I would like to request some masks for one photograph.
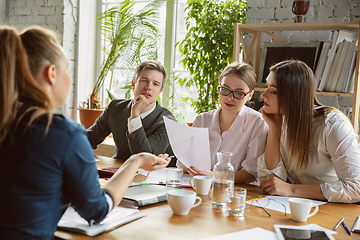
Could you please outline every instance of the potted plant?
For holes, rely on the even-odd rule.
[[[179,47],[179,51],[184,57],[182,61],[184,68],[189,70],[192,77],[177,80],[180,85],[192,86],[196,86],[198,90],[198,100],[187,98],[184,100],[190,100],[197,113],[206,112],[217,107],[218,101],[218,95],[217,90],[219,77],[222,71],[228,64],[232,62],[234,31],[234,23],[245,23],[246,9],[246,0],[227,0],[223,1],[213,0],[203,0],[199,1],[193,0],[188,0],[186,9],[188,14],[185,18],[188,33],[182,41],[177,43]]]
[[[99,93],[103,86],[107,77],[111,72],[110,81],[110,86],[112,85],[114,74],[116,72],[124,73],[128,69],[134,68],[144,59],[157,59],[157,43],[161,34],[157,28],[158,20],[158,8],[165,0],[157,0],[148,4],[137,12],[133,9],[135,5],[134,0],[125,0],[115,6],[99,14],[97,21],[106,45],[103,49],[105,56],[97,79],[92,92],[86,104],[88,109],[101,109],[102,105],[99,97]],[[83,116],[80,109],[80,121],[90,118]],[[100,115],[101,111],[97,110],[99,112],[95,119]]]

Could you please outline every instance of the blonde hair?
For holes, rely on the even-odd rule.
[[[17,32],[14,28],[4,27],[0,29],[0,100],[0,144],[7,138],[10,132],[16,128],[16,124],[20,121],[24,114],[17,116],[17,109],[20,107],[18,101],[28,97],[38,102],[40,106],[30,106],[24,113],[33,110],[32,116],[29,124],[37,117],[49,112],[53,107],[52,103],[48,95],[35,80],[31,73],[29,68],[27,55],[21,40]]]
[[[221,82],[223,78],[227,75],[232,73],[237,75],[240,78],[247,84],[250,89],[250,91],[254,90],[256,86],[256,75],[253,69],[250,65],[246,63],[234,62],[226,67],[222,72],[219,79],[220,81],[218,82]]]

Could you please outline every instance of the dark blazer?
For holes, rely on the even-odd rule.
[[[93,149],[96,149],[98,144],[99,144],[112,132],[115,143],[114,158],[125,160],[133,154],[141,152],[148,152],[157,155],[163,153],[165,153],[169,145],[169,142],[164,123],[163,116],[173,120],[175,119],[171,112],[162,106],[157,101],[154,111],[142,120],[142,127],[129,134],[128,131],[128,120],[131,112],[132,100],[126,100],[114,99],[107,107],[95,122],[87,131],[87,135]]]

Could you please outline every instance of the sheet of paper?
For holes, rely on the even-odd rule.
[[[146,176],[147,176],[146,181],[146,182],[150,183],[161,184],[166,184],[166,168],[165,168],[149,172],[145,170],[141,169],[139,169],[141,175]],[[190,187],[189,180],[191,176],[188,174],[183,174],[182,179],[182,186],[189,187]]]
[[[207,128],[198,128],[186,126],[164,117],[164,121],[170,143],[172,149],[178,160],[182,163],[187,167],[193,166],[197,167],[201,169],[207,170],[211,168],[210,146],[209,141],[209,133]]]
[[[273,196],[267,196],[265,197],[267,198],[256,201],[248,201],[247,204],[257,206],[261,206],[267,209],[269,209],[281,212],[285,212],[285,208],[286,208],[286,213],[288,214],[292,213],[291,212],[289,204],[289,198],[291,197]],[[326,204],[328,202],[312,200],[315,204],[320,205]]]
[[[203,240],[224,240],[222,239],[231,240],[237,240],[241,239],[252,240],[264,239],[269,240],[277,240],[277,236],[275,232],[270,231],[257,227],[258,228],[254,228],[236,232],[220,235],[208,238],[202,239]]]

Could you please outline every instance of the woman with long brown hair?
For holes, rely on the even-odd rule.
[[[169,163],[166,159],[167,155],[156,156],[144,153],[134,155],[127,160],[120,169],[102,189],[99,184],[96,165],[94,156],[86,135],[85,128],[61,115],[53,113],[54,107],[59,107],[65,104],[71,82],[68,70],[68,63],[64,51],[53,32],[39,28],[32,28],[27,30],[19,36],[13,28],[2,27],[0,31],[0,154],[0,189],[1,193],[0,204],[0,239],[53,239],[57,223],[70,203],[79,214],[90,223],[101,221],[113,207],[118,205],[139,167],[149,171],[165,167]]]
[[[270,69],[266,84],[267,90],[263,93],[264,105],[261,109],[263,117],[269,126],[268,140],[265,152],[258,160],[258,172],[261,182],[260,187],[267,193],[272,195],[291,196],[325,200],[332,202],[343,202],[348,203],[360,201],[360,148],[358,142],[358,137],[347,117],[335,108],[322,105],[317,99],[315,94],[314,77],[312,70],[303,62],[294,60],[287,60],[274,65]]]

